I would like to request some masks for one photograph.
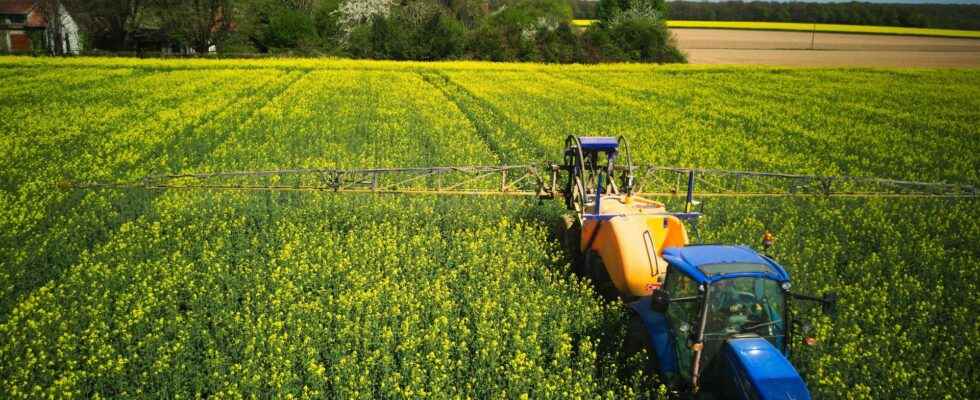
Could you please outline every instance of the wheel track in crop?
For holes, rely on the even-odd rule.
[[[540,143],[533,141],[532,137],[520,126],[487,101],[468,90],[454,81],[442,71],[433,71],[429,72],[418,72],[422,79],[437,89],[462,112],[471,123],[479,137],[503,164],[507,164],[541,160],[545,158],[545,154]],[[505,137],[500,137],[500,133],[507,137],[520,139],[521,144],[532,152],[532,160],[520,159],[510,151],[506,149],[502,142]],[[504,128],[495,132],[494,126],[500,126]]]
[[[164,192],[148,192],[137,190],[111,193],[107,192],[95,193],[75,190],[45,206],[45,215],[49,216],[32,229],[26,232],[25,237],[46,237],[50,231],[57,228],[57,216],[66,215],[83,218],[92,212],[87,208],[95,207],[102,210],[98,223],[90,227],[90,231],[77,233],[83,242],[82,251],[70,253],[65,257],[51,257],[47,251],[39,252],[21,262],[5,266],[4,268],[31,269],[32,265],[39,267],[36,274],[32,274],[33,279],[26,281],[22,278],[11,283],[14,289],[0,298],[0,322],[5,321],[11,309],[22,299],[38,288],[59,277],[65,271],[75,264],[81,254],[97,247],[110,238],[112,233],[124,224],[138,218],[151,208],[154,200]],[[178,140],[214,117],[222,114],[232,107],[242,105],[247,97],[247,90],[234,97],[223,106],[203,113],[172,135],[172,140]],[[251,108],[243,120],[247,120],[265,105],[280,95],[293,84],[306,75],[305,70],[283,86],[276,94],[263,98],[257,107]],[[140,162],[147,162],[167,153],[166,149],[174,142],[161,143],[159,148],[140,158]],[[205,151],[193,151],[188,149],[187,152],[196,154],[198,162],[211,151],[212,146]],[[21,242],[16,238],[11,238],[11,243]],[[165,104],[156,110],[166,109]],[[180,101],[178,97],[172,101]]]
[[[222,108],[213,110],[193,123],[185,126],[181,133],[177,135],[179,140],[165,146],[161,146],[155,150],[151,159],[169,154],[192,154],[192,166],[199,166],[202,158],[211,154],[214,149],[226,141],[234,128],[245,125],[262,109],[288,91],[291,87],[309,74],[308,70],[301,71],[291,71],[283,75],[282,81],[265,83],[253,92],[242,92],[237,95]],[[246,111],[240,118],[234,118],[232,123],[221,124],[222,128],[232,126],[232,129],[222,129],[218,137],[208,137],[206,146],[200,146],[201,138],[193,135],[194,131],[208,123],[214,118],[225,114],[240,107],[245,107]],[[178,173],[187,172],[180,164],[175,166],[172,161],[169,166],[169,173]],[[249,107],[249,103],[255,98],[259,99]]]
[[[10,191],[23,199],[11,204],[15,207],[25,207],[43,210],[40,214],[45,217],[30,222],[31,226],[18,232],[5,232],[0,238],[0,250],[7,258],[3,271],[13,280],[2,282],[6,286],[0,294],[0,321],[6,320],[9,311],[23,298],[59,275],[76,260],[84,248],[92,248],[99,240],[124,222],[133,218],[139,213],[141,201],[134,201],[129,197],[131,193],[116,193],[103,196],[98,193],[73,192],[59,192],[54,186],[56,177],[73,171],[64,170],[60,163],[46,163],[39,169],[19,165],[15,159],[13,165],[30,169],[34,179],[18,181],[9,180]],[[117,129],[102,129],[95,132],[75,132],[52,140],[48,138],[37,154],[44,154],[51,159],[61,159],[67,163],[80,149],[89,148],[93,136],[100,137]],[[86,232],[58,232],[63,222],[78,219],[92,221]],[[142,121],[149,121],[156,113],[148,111],[130,119],[125,126],[133,126]],[[21,246],[38,247],[38,251],[20,257],[16,254]],[[168,98],[167,104],[175,104],[180,97]],[[37,244],[31,241],[37,238],[47,238]],[[53,242],[48,239],[54,237]]]
[[[682,150],[691,148],[678,144],[678,140],[684,138],[675,130],[677,121],[694,120],[703,125],[723,122],[717,116],[704,114],[700,108],[698,94],[704,87],[698,87],[683,93],[660,93],[643,90],[639,97],[636,88],[623,88],[614,82],[604,81],[600,84],[587,76],[574,73],[552,73],[545,76],[578,88],[577,92],[589,94],[586,98],[592,101],[600,101],[610,107],[612,111],[632,120],[628,125],[642,126],[652,135],[644,135],[628,132],[634,161],[660,163],[688,163],[693,161],[686,159],[665,161],[665,157],[678,157],[670,154],[678,150],[662,151],[673,147]],[[741,131],[725,132],[732,138],[729,145],[747,147],[750,142]],[[703,116],[704,121],[695,117]]]
[[[656,84],[628,85],[628,80],[641,78],[641,74],[627,73],[608,79],[597,79],[581,73],[562,71],[553,74],[614,97],[637,103],[660,103],[669,112],[656,120],[678,121],[705,127],[694,131],[705,131],[708,126],[717,134],[740,139],[730,141],[740,146],[751,144],[742,152],[744,165],[715,165],[720,168],[777,169],[802,173],[829,174],[875,175],[914,180],[939,180],[961,183],[972,183],[972,177],[963,178],[948,172],[911,172],[908,166],[885,168],[876,166],[915,163],[895,153],[890,155],[874,151],[881,142],[929,149],[927,155],[951,147],[941,142],[957,140],[938,135],[912,134],[906,133],[943,129],[958,133],[964,132],[962,117],[934,114],[915,118],[913,110],[921,108],[913,102],[914,95],[902,97],[879,91],[867,92],[862,97],[849,88],[857,81],[875,84],[896,74],[890,71],[855,70],[846,72],[830,71],[781,71],[777,74],[759,71],[742,71],[755,76],[754,85],[744,85],[742,80],[729,74],[712,73],[717,79],[689,78],[693,88],[685,92],[670,92],[669,87]],[[818,110],[835,107],[848,116],[861,116],[865,122],[857,127],[864,130],[885,129],[902,135],[880,137],[862,132],[861,136],[827,135],[823,132],[834,127],[838,114],[824,114]],[[937,168],[931,171],[971,170],[964,155],[933,161],[949,167]],[[762,114],[780,104],[799,104],[771,118],[759,118]],[[815,152],[829,155],[816,163],[804,154]],[[773,165],[771,159],[765,157],[767,153],[778,154],[781,165]],[[634,146],[634,155],[644,156],[644,146]],[[850,163],[848,156],[867,161],[862,164]],[[927,120],[947,118],[945,126]],[[707,167],[714,162],[691,159]],[[786,136],[793,140],[773,140],[769,138]],[[662,124],[655,122],[662,129],[668,129],[672,123]],[[798,88],[794,91],[780,90],[788,86]],[[922,85],[936,84],[932,78]],[[819,84],[811,80],[815,76],[820,78]],[[901,86],[902,91],[916,89]],[[686,135],[674,135],[683,141]],[[929,103],[927,98],[914,101]],[[958,74],[950,79],[961,79]],[[724,105],[735,102],[730,108]]]

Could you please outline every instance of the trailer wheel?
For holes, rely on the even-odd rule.
[[[583,267],[584,275],[592,280],[595,291],[602,297],[609,301],[618,300],[619,294],[599,254],[592,250],[588,250],[584,258]]]
[[[564,250],[571,264],[572,271],[580,276],[586,276],[586,269],[583,265],[584,258],[580,246],[580,240],[581,230],[576,220],[571,215],[564,215],[559,229],[559,235]]]

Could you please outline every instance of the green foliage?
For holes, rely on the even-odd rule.
[[[432,15],[424,26],[422,27],[418,36],[419,40],[425,41],[426,45],[419,59],[427,60],[452,59],[460,57],[463,53],[465,45],[465,26],[457,19],[447,16],[440,12]]]
[[[482,0],[449,0],[442,3],[447,4],[452,15],[466,26],[468,29],[474,27],[480,19],[487,15],[490,11],[489,7],[486,7],[488,1]]]
[[[465,27],[458,21],[438,10],[418,19],[414,19],[403,13],[394,13],[388,17],[375,16],[370,24],[356,28],[349,38],[348,49],[353,55],[368,58],[404,60],[431,60],[460,58],[463,53],[465,42]]]
[[[589,27],[583,34],[582,38],[583,44],[583,51],[585,59],[589,62],[595,62],[606,61],[613,62],[628,61],[629,59],[627,55],[613,40],[608,29],[599,29],[599,27]]]
[[[138,9],[118,16],[129,21],[126,26],[102,30],[93,46],[122,51],[136,45],[129,42],[135,31],[144,28],[144,19],[152,20],[155,39],[166,45],[175,44],[192,48],[203,54],[213,45],[222,53],[282,53],[349,56],[359,58],[406,60],[449,60],[465,58],[501,61],[536,61],[554,63],[621,61],[679,62],[684,58],[661,37],[664,33],[650,27],[637,27],[635,22],[613,34],[595,35],[572,27],[572,5],[566,0],[509,0],[494,2],[471,0],[436,1],[426,0],[357,2],[352,0],[298,1],[256,0],[226,0],[207,2],[189,2],[185,0],[162,0],[138,4]],[[627,15],[635,9],[650,10],[663,4],[654,1],[624,3],[632,8],[617,11],[616,15]],[[113,19],[113,10],[99,8],[98,19]],[[92,20],[93,31],[101,23]]]
[[[609,21],[626,12],[637,10],[648,10],[656,13],[656,16],[661,19],[666,19],[667,11],[667,5],[665,0],[599,0],[596,9],[597,18],[602,21]]]
[[[170,40],[187,46],[200,53],[206,53],[211,45],[222,47],[232,32],[230,18],[226,11],[232,9],[233,0],[192,1],[182,0],[157,0],[151,3],[151,11]]]
[[[685,57],[674,47],[667,30],[661,21],[632,12],[617,14],[617,22],[594,28],[582,35],[571,27],[571,9],[568,2],[561,0],[536,1],[520,0],[507,2],[475,23],[474,28],[467,32],[465,24],[452,15],[468,9],[465,4],[435,5],[420,1],[393,8],[387,17],[376,15],[369,23],[355,27],[346,38],[346,49],[355,57],[381,59],[418,60],[455,59],[465,55],[471,58],[498,61],[536,61],[557,63],[628,61],[683,62]],[[610,32],[596,33],[591,31],[611,27]]]
[[[334,47],[342,34],[336,11],[342,0],[325,0],[318,3],[314,10],[314,24],[317,35],[329,47]]]
[[[686,57],[676,46],[670,32],[662,19],[646,16],[627,16],[622,15],[604,25],[600,24],[588,29],[601,30],[607,30],[609,40],[621,53],[626,59],[636,61],[671,62],[686,62]]]
[[[48,42],[46,37],[43,31],[37,30],[33,30],[28,32],[31,44],[31,52],[37,54],[45,54],[48,50]]]
[[[562,0],[550,0],[544,1],[522,0],[507,4],[484,18],[479,27],[471,32],[469,50],[475,58],[499,61],[512,60],[535,61],[541,60],[537,47],[538,36],[542,33],[546,36],[561,25],[566,24],[571,20],[571,9],[569,4]],[[555,42],[545,37],[539,40]]]
[[[229,33],[218,49],[218,52],[226,55],[231,54],[252,54],[260,52],[255,42],[250,39],[249,36],[241,32],[236,32],[232,33]]]
[[[589,51],[592,58],[666,63],[686,62],[686,57],[677,47],[664,18],[666,5],[663,0],[603,0],[598,4],[599,22],[589,27],[586,34]]]
[[[267,22],[260,31],[263,45],[270,48],[299,48],[311,46],[318,41],[316,22],[310,14],[302,10],[276,7],[278,8],[271,8],[265,16]]]
[[[555,29],[542,28],[536,33],[537,59],[549,63],[568,63],[577,62],[583,59],[580,40],[569,23],[562,23]]]

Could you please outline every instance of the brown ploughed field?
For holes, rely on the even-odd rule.
[[[687,53],[692,64],[751,64],[797,66],[915,67],[943,68],[948,67],[980,67],[980,39],[860,34],[824,33],[719,29],[675,29],[674,33],[682,50]]]

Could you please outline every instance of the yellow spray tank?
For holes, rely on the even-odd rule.
[[[686,246],[689,238],[681,218],[696,217],[698,213],[690,213],[690,188],[686,213],[670,213],[662,203],[633,195],[633,173],[628,146],[624,138],[569,136],[566,140],[565,162],[562,169],[568,172],[564,193],[567,207],[575,212],[576,220],[571,222],[582,261],[584,274],[600,281],[608,279],[619,296],[626,298],[647,296],[662,283],[667,270],[667,262],[661,257],[665,248]],[[625,167],[615,167],[615,161],[623,156]],[[620,184],[617,185],[617,172],[620,172]]]
[[[630,196],[621,195],[617,196],[601,196],[599,218],[588,217],[583,222],[580,240],[580,251],[585,252],[592,251],[599,255],[611,281],[619,293],[631,296],[647,296],[662,283],[667,270],[667,263],[662,257],[663,249],[669,247],[680,247],[688,244],[688,235],[682,222],[676,216],[667,214],[664,205],[658,202]]]

